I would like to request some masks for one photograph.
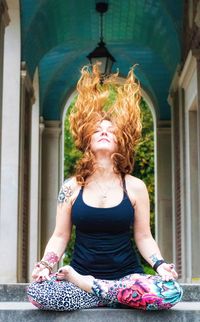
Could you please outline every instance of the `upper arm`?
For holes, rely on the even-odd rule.
[[[144,238],[148,238],[151,236],[150,223],[150,205],[148,192],[145,184],[142,180],[135,178],[136,179],[133,185],[132,186],[132,190],[134,190],[134,208],[135,212],[134,221],[134,235],[136,242],[141,239]]]
[[[59,192],[58,197],[57,207],[56,218],[56,224],[54,232],[54,236],[61,236],[67,239],[70,238],[72,225],[71,215],[72,199],[74,195],[76,189],[76,185],[74,177],[64,181]]]

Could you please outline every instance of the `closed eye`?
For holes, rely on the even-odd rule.
[[[104,132],[108,132],[114,134],[115,134],[115,129],[112,127],[108,127],[108,128],[104,130],[103,128],[98,128],[92,133]]]

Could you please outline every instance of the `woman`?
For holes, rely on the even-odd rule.
[[[55,230],[47,245],[42,260],[36,264],[32,274],[34,281],[28,288],[28,295],[31,302],[39,308],[49,310],[73,310],[92,307],[126,305],[136,308],[147,310],[163,309],[170,308],[181,300],[182,290],[176,280],[178,276],[173,265],[165,262],[155,241],[150,233],[149,206],[149,198],[145,184],[139,179],[131,175],[133,167],[133,157],[141,132],[140,107],[140,85],[136,82],[132,69],[124,84],[117,85],[117,99],[110,107],[107,103],[110,85],[119,81],[117,73],[104,80],[105,84],[101,85],[98,65],[96,65],[91,73],[87,68],[82,68],[82,75],[77,85],[78,95],[75,107],[70,116],[71,129],[77,148],[83,152],[83,156],[77,166],[75,176],[65,181],[62,186],[59,194]],[[52,274],[52,270],[62,256],[70,239],[71,231],[73,223],[76,227],[76,238],[74,252],[70,266],[61,267],[56,274]],[[132,231],[136,246],[141,254],[157,273],[155,276],[145,275],[132,243]]]

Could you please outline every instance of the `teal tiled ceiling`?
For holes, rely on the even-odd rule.
[[[95,10],[95,0],[21,0],[22,40],[22,60],[26,61],[30,73],[33,78],[36,67],[39,66],[40,84],[41,114],[45,119],[52,120],[60,119],[62,109],[67,97],[72,91],[80,75],[79,69],[88,62],[86,55],[95,48],[99,38],[99,15]],[[139,64],[136,72],[145,90],[151,94],[157,105],[157,109],[160,119],[170,119],[170,109],[167,103],[168,88],[177,65],[180,62],[183,12],[183,1],[179,0],[109,0],[109,9],[104,18],[104,36],[107,47],[116,60],[113,70],[119,67],[121,75],[126,75],[130,67],[135,63]]]

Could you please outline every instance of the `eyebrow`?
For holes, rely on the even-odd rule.
[[[102,126],[100,125],[98,125],[96,129],[100,128],[101,130],[102,128]],[[114,128],[114,126],[112,125],[107,128],[107,129]]]

